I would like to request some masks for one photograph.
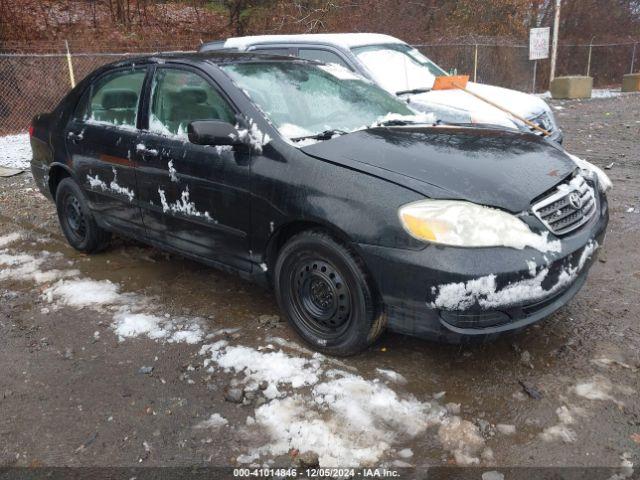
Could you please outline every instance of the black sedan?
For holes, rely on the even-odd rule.
[[[561,307],[581,288],[607,226],[606,175],[533,134],[471,126],[437,124],[431,116],[412,112],[406,104],[344,68],[295,59],[244,54],[208,54],[140,58],[101,67],[73,89],[53,112],[35,117],[31,128],[32,172],[42,192],[55,201],[62,229],[71,246],[88,254],[105,249],[113,231],[273,286],[281,308],[301,337],[319,350],[336,355],[354,354],[372,343],[385,328],[447,341],[490,337],[531,324]]]

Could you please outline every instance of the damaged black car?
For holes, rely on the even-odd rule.
[[[33,153],[32,170],[40,190],[56,203],[61,228],[72,247],[90,254],[104,249],[115,232],[272,286],[281,309],[300,336],[317,350],[336,355],[355,354],[374,342],[384,329],[446,341],[492,338],[504,331],[518,330],[551,314],[570,300],[581,287],[603,241],[608,220],[606,192],[611,183],[602,171],[533,134],[473,125],[445,125],[426,113],[415,113],[406,104],[345,68],[296,59],[235,53],[151,56],[107,65],[90,74],[67,95],[53,112],[36,116],[30,130]]]

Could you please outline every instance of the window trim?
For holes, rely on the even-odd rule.
[[[84,116],[80,117],[77,114],[80,108],[87,108],[87,104],[83,104],[85,99],[85,95],[89,95],[86,99],[89,103],[93,97],[93,90],[94,86],[106,77],[121,72],[139,71],[144,72],[145,76],[142,83],[137,105],[136,120],[136,125],[132,126],[137,130],[140,130],[141,109],[145,95],[145,91],[149,74],[149,64],[142,63],[140,64],[133,64],[112,68],[105,71],[96,76],[87,82],[87,86],[81,92],[70,116],[71,122],[78,122],[84,125],[95,125],[91,123],[88,123]],[[108,128],[115,128],[122,130],[128,131],[133,127],[129,126],[124,127],[120,125],[101,123],[98,125]]]
[[[156,73],[160,70],[167,70],[165,69],[184,71],[196,74],[209,84],[214,90],[228,105],[236,117],[241,113],[238,108],[228,95],[211,76],[204,70],[190,65],[178,63],[169,63],[165,64],[153,64],[149,70],[144,88],[145,92],[144,97],[144,102],[140,102],[143,109],[140,118],[140,130],[144,131],[145,133],[167,138],[160,133],[149,130],[149,123],[152,104],[152,88]]]
[[[304,60],[318,61],[320,60],[306,59],[300,57],[300,50],[314,50],[327,52],[336,55],[342,62],[344,67],[345,67],[352,71],[356,71],[352,66],[348,60],[338,51],[333,49],[321,46],[310,45],[308,46],[298,46],[296,49],[296,54],[295,56]]]

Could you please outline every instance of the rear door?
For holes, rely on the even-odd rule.
[[[139,132],[137,127],[139,106],[147,68],[143,67],[128,67],[109,71],[95,80],[84,93],[65,132],[68,151],[76,177],[87,196],[93,209],[97,211],[103,220],[116,228],[143,234],[142,216],[137,195],[135,167],[132,154],[135,149]]]
[[[251,267],[249,260],[249,237],[251,221],[250,170],[250,152],[243,147],[193,145],[187,140],[187,126],[191,121],[215,119],[235,124],[236,110],[212,80],[201,71],[184,66],[163,65],[155,70],[145,111],[145,123],[148,127],[137,144],[138,182],[144,222],[149,238],[184,252],[248,271]]]

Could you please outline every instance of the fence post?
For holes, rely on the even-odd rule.
[[[477,82],[477,75],[478,55],[478,44],[475,44],[474,63],[474,74],[473,79],[474,77],[474,83]]]
[[[590,76],[590,70],[592,54],[593,38],[592,38],[589,46],[588,57],[587,69],[586,74],[587,77]]]
[[[75,86],[75,77],[73,67],[72,60],[70,52],[69,45],[67,40],[65,40],[65,43],[67,55],[67,61],[68,67],[71,86],[73,89]]]
[[[633,74],[634,72],[634,66],[635,62],[636,52],[637,43],[634,43],[632,57],[631,67],[630,74]]]

